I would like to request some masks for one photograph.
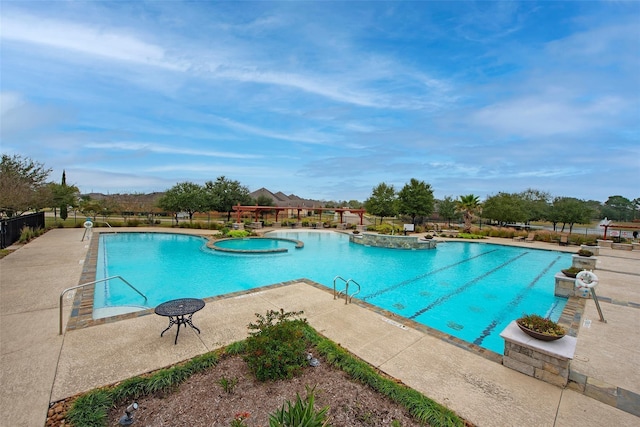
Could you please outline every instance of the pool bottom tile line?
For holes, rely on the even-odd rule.
[[[417,311],[417,312],[409,317],[410,319],[414,319],[435,307],[445,302],[454,296],[464,292],[468,288],[476,284],[485,278],[498,271],[522,257],[526,255],[526,252],[519,255],[490,270],[458,287],[451,292],[438,298],[426,307]]]
[[[399,283],[380,290],[366,295],[360,298],[365,301],[378,296],[399,288],[421,280],[429,276],[434,275],[441,272],[460,265],[470,261],[489,254],[497,251],[497,249],[492,249],[492,250],[473,256],[449,265],[440,268],[435,270],[431,270],[425,273],[410,279],[405,280]]]
[[[513,311],[521,302],[526,294],[530,292],[540,280],[560,259],[559,256],[544,269],[523,289],[508,303],[487,327],[483,330],[482,334],[473,341],[474,344],[481,345],[485,338],[489,336],[497,326],[499,324],[504,321],[507,315]]]

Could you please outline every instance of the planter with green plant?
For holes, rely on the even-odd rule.
[[[593,242],[588,242],[585,244],[581,244],[581,249],[587,250],[591,252],[594,256],[598,256],[599,254],[600,246]]]
[[[587,249],[581,249],[572,256],[572,267],[581,269],[592,270],[596,269],[597,257],[593,256],[593,252]]]
[[[536,314],[532,314],[528,315],[525,315],[515,321],[521,330],[531,337],[545,341],[553,341],[562,338],[566,333],[565,329],[556,322]]]
[[[590,257],[593,256],[594,253],[590,250],[586,249],[581,249],[576,253],[580,256],[586,257]]]
[[[564,275],[571,278],[576,278],[577,273],[578,273],[583,270],[583,269],[576,267],[569,267],[571,268],[563,269],[561,270]]]

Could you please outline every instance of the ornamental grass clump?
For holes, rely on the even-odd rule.
[[[545,335],[556,336],[560,337],[565,335],[566,333],[565,329],[557,323],[547,318],[534,314],[526,315],[516,320],[518,324],[526,328]]]
[[[330,425],[327,420],[327,413],[330,407],[326,406],[319,410],[315,410],[314,399],[315,401],[315,387],[311,388],[306,385],[307,397],[304,401],[298,393],[294,404],[288,401],[283,404],[282,408],[269,415],[269,427],[296,427],[300,426],[311,427],[322,427]]]

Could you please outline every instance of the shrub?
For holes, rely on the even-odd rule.
[[[24,226],[21,230],[21,234],[19,239],[19,243],[26,243],[35,238],[43,234],[46,231],[41,228],[34,229],[30,227],[26,226]]]
[[[126,222],[126,226],[129,227],[138,227],[141,223],[141,221],[137,219],[128,219]]]
[[[303,367],[307,364],[305,353],[308,343],[304,336],[304,327],[307,319],[291,319],[302,314],[302,312],[286,312],[282,309],[278,311],[269,310],[265,317],[257,313],[258,322],[249,324],[250,334],[246,342],[246,352],[244,359],[258,380],[262,381],[284,379],[291,378],[301,372]]]
[[[369,225],[367,228],[368,231],[372,231],[377,232],[381,234],[399,234],[403,233],[403,229],[402,231],[401,228],[388,223],[381,223],[383,224],[375,225]]]
[[[35,234],[33,229],[29,227],[25,226],[21,229],[21,234],[19,239],[19,243],[26,243],[28,242],[35,237]]]
[[[249,232],[245,230],[231,230],[227,232],[226,235],[227,236],[231,238],[243,238],[249,236],[250,232]]]
[[[220,384],[220,385],[227,394],[233,394],[234,392],[235,387],[238,383],[238,378],[236,377],[230,379],[223,376],[218,380],[218,384]]]
[[[476,234],[466,233],[458,233],[458,235],[457,237],[465,239],[483,239],[484,237],[484,236]]]

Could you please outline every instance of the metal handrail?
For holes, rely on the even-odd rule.
[[[147,301],[147,297],[127,281],[121,276],[118,275],[86,283],[76,286],[68,288],[62,291],[60,295],[59,304],[59,335],[62,335],[63,313],[63,298],[66,292],[101,282],[107,281],[116,278],[121,280],[140,295]]]
[[[346,294],[345,298],[349,298],[349,302],[351,302],[354,296],[358,294],[361,290],[361,287],[359,283],[354,280],[350,278],[347,282],[346,286],[347,292],[347,296]],[[358,290],[349,297],[348,295],[348,289],[349,283],[353,283],[358,286]]]
[[[345,291],[345,299],[348,288],[348,281],[342,277],[340,276],[336,276],[333,281],[334,301],[342,292],[343,291],[337,292],[336,291],[336,281],[339,280],[343,281],[344,282],[346,286]]]
[[[345,288],[344,292],[345,298],[345,305],[352,301],[353,297],[358,294],[361,290],[360,284],[351,278],[347,280],[340,276],[336,276],[333,281],[334,300],[343,293],[343,291],[337,292],[336,287],[336,280],[342,280],[345,284]],[[349,296],[348,288],[350,283],[354,284],[359,288],[353,295]]]

